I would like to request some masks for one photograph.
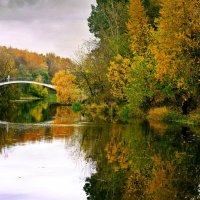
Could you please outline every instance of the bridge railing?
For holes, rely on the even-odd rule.
[[[47,84],[51,84],[51,82],[49,81],[36,81],[35,78],[31,77],[8,77],[6,78],[2,78],[0,79],[0,83],[4,82],[17,81],[32,81],[39,82]]]

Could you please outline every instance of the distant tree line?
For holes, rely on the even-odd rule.
[[[60,70],[64,70],[71,69],[73,65],[72,61],[68,58],[62,58],[57,56],[53,53],[48,53],[45,55],[27,51],[28,50],[21,50],[14,48],[9,48],[0,46],[0,80],[7,80],[8,75],[11,79],[14,78],[23,78],[33,80],[40,82],[51,83],[51,80],[56,73]],[[42,98],[46,97],[48,94],[48,90],[42,86],[34,85],[10,85],[8,86],[2,86],[0,89],[0,101],[4,101],[8,99],[17,99],[24,95],[30,95]]]

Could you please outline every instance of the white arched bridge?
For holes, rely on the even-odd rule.
[[[40,82],[35,81],[27,78],[23,78],[19,77],[21,78],[16,78],[14,79],[8,78],[0,80],[0,86],[8,85],[13,84],[34,84],[39,85],[55,90],[55,86],[51,84]]]

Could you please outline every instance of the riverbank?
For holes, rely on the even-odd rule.
[[[169,122],[173,122],[190,125],[200,125],[200,110],[198,109],[194,111],[193,111],[189,114],[185,115],[181,114],[181,111],[177,110],[173,110],[164,106],[165,107],[159,107],[150,109],[147,114],[147,119],[158,121]]]
[[[94,104],[94,103],[90,105],[82,106],[83,110],[83,112],[95,121],[97,120],[109,121],[113,123],[118,122],[131,122],[132,120],[137,118],[140,119],[163,122],[174,122],[189,125],[200,125],[200,109],[196,109],[195,111],[190,112],[190,114],[185,115],[181,114],[181,110],[176,109],[167,107],[166,106],[160,107],[151,108],[148,112],[145,112],[138,109],[136,110],[132,110],[128,107],[122,107],[115,104],[111,105],[103,104]]]

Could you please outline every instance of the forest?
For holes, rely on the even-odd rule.
[[[112,111],[125,116],[140,116],[147,113],[154,118],[159,118],[165,115],[171,119],[174,115],[178,116],[182,113],[183,117],[189,113],[199,113],[200,105],[200,50],[199,46],[200,42],[200,2],[197,0],[192,1],[186,0],[113,0],[97,0],[97,4],[92,6],[92,11],[88,21],[90,32],[94,34],[96,40],[88,42],[88,49],[92,49],[89,53],[82,57],[81,61],[77,66],[76,74],[81,89],[83,89],[91,105],[91,110],[97,113],[107,108],[113,108]],[[195,120],[200,121],[199,114],[194,116]]]
[[[42,55],[12,48],[0,47],[0,78],[5,79],[7,75],[21,77],[28,77],[38,81],[52,82],[56,86],[58,102],[66,103],[83,102],[83,109],[94,117],[105,115],[104,119],[109,120],[116,116],[123,118],[129,118],[134,116],[141,117],[147,114],[151,118],[165,118],[170,120],[177,117],[184,120],[186,115],[191,114],[194,121],[200,121],[200,44],[200,4],[199,0],[190,1],[185,0],[97,0],[96,5],[91,5],[91,13],[88,19],[88,24],[90,31],[96,38],[86,42],[82,50],[73,61],[68,58],[61,58],[52,53]],[[0,91],[0,98],[7,96],[5,93],[10,94],[9,90],[16,91],[11,93],[15,98],[22,93],[26,94],[28,92],[34,96],[43,97],[47,96],[48,90],[39,86],[32,85],[21,88],[12,86]]]

